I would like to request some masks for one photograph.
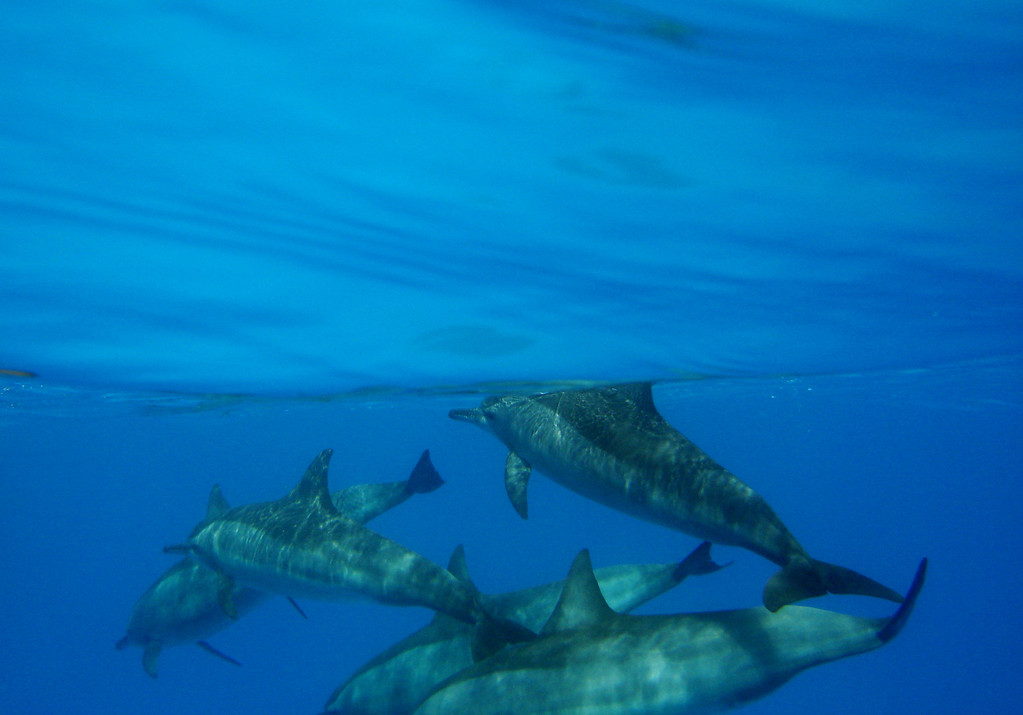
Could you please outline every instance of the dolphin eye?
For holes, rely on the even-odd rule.
[[[491,396],[484,399],[481,404],[481,409],[487,409],[496,405],[500,400],[500,398],[496,396]]]

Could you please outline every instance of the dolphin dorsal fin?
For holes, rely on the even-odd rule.
[[[219,518],[230,509],[229,505],[223,495],[220,488],[219,484],[215,484],[212,488],[209,496],[206,515],[206,520],[209,521]]]
[[[446,569],[456,578],[468,584],[472,584],[465,557],[464,545],[460,544],[453,550]]]
[[[627,399],[641,412],[657,412],[652,395],[652,383],[648,382],[642,382],[638,383],[630,383],[612,386],[609,389],[616,391],[618,395]]]
[[[321,452],[310,464],[300,482],[287,496],[286,500],[303,501],[310,502],[333,513],[337,511],[332,502],[328,489],[327,479],[328,467],[332,455],[333,449],[326,449]]]
[[[464,552],[464,545],[460,544],[452,551],[447,567],[447,571],[452,574],[455,578],[471,588],[472,591],[477,592],[478,590],[469,575]],[[456,619],[437,610],[434,615],[433,622],[446,622],[457,623]]]
[[[616,615],[605,600],[594,575],[588,549],[583,549],[575,558],[565,581],[560,599],[551,616],[541,632],[542,636],[596,624]]]

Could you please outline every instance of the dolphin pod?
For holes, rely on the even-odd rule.
[[[230,618],[237,618],[237,607],[232,597],[238,585],[281,595],[333,601],[363,598],[391,605],[424,606],[474,626],[473,653],[478,658],[507,642],[531,636],[513,624],[496,621],[483,607],[475,588],[458,579],[444,569],[411,550],[372,531],[336,510],[327,487],[327,470],[333,450],[326,449],[312,461],[300,482],[282,499],[229,509],[197,525],[186,543],[164,548],[168,553],[183,552],[224,577],[217,595],[221,608]]]
[[[527,486],[533,468],[585,497],[637,517],[705,540],[681,563],[606,567],[594,573],[587,550],[578,553],[566,580],[492,596],[480,592],[470,578],[460,546],[446,569],[365,527],[365,523],[416,493],[432,491],[443,483],[425,452],[408,480],[389,484],[363,484],[330,495],[326,475],[333,450],[321,451],[289,494],[277,500],[231,508],[214,485],[204,520],[195,526],[187,541],[164,549],[187,557],[170,568],[139,598],[119,647],[142,646],[144,670],[154,678],[161,647],[192,642],[237,665],[205,640],[272,596],[307,598],[336,601],[359,597],[390,605],[421,606],[435,611],[432,622],[361,666],[329,697],[325,712],[351,715],[542,714],[546,715],[718,712],[764,696],[807,668],[877,648],[893,639],[907,622],[923,584],[928,562],[922,560],[906,596],[849,569],[813,559],[760,496],[667,423],[654,406],[650,383],[487,398],[478,408],[450,410],[449,417],[484,427],[508,447],[504,484],[513,506],[524,519],[528,514]],[[710,558],[711,543],[743,547],[781,566],[763,588],[763,608],[637,617],[628,613],[689,577],[721,569]],[[829,593],[860,594],[901,604],[888,618],[859,618],[791,603]]]
[[[473,664],[469,646],[470,628],[439,613],[428,625],[384,651],[353,673],[328,699],[324,712],[366,715],[408,715],[438,684]],[[688,576],[709,574],[723,568],[710,559],[710,543],[704,542],[680,563],[626,565],[606,567],[595,572],[599,586],[608,603],[621,612],[628,612],[682,583]],[[564,580],[502,594],[484,597],[497,615],[517,623],[531,631],[540,630],[560,598]],[[463,550],[460,545],[452,555],[447,569],[463,580],[469,580]]]
[[[133,645],[143,647],[143,668],[152,677],[157,677],[157,660],[162,647],[193,643],[233,664],[239,663],[211,646],[204,640],[233,624],[236,619],[229,617],[220,606],[218,595],[222,590],[233,588],[223,575],[186,557],[167,570],[147,589],[134,606],[125,635],[117,644],[118,650]],[[407,480],[381,484],[358,484],[335,492],[330,496],[337,509],[361,525],[402,503],[414,494],[432,492],[445,483],[434,467],[427,449],[422,454]],[[238,617],[243,616],[270,598],[272,594],[249,588],[239,588],[230,593]],[[214,486],[209,497],[206,520],[211,520],[228,511],[229,507],[218,486]]]
[[[451,410],[450,418],[473,423],[492,433],[509,448],[505,473],[506,490],[515,509],[525,519],[527,515],[527,485],[533,467],[564,487],[614,509],[719,544],[743,547],[783,567],[765,585],[762,602],[771,612],[799,600],[831,593],[868,595],[901,603],[902,595],[854,571],[811,558],[764,499],[667,423],[654,406],[650,382],[600,388],[486,398],[479,408]]]
[[[804,669],[880,647],[896,636],[908,618],[924,581],[927,560],[922,561],[903,604],[890,618],[862,618],[796,605],[774,614],[763,608],[674,615],[635,616],[618,614],[608,606],[593,575],[588,552],[583,550],[574,561],[559,602],[537,641],[506,649],[441,683],[414,711],[415,715],[448,715],[471,712],[477,715],[575,715],[579,713],[666,715],[719,711],[740,705],[772,692]]]

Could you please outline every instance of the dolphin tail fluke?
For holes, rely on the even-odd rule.
[[[406,492],[411,494],[432,492],[442,486],[445,482],[431,462],[429,450],[427,449],[422,454],[406,483]]]
[[[901,606],[878,633],[877,637],[882,643],[886,643],[894,638],[901,630],[908,620],[924,582],[927,569],[928,559],[924,558],[920,563],[911,586]]]
[[[822,596],[828,593],[869,596],[902,603],[903,599],[901,594],[851,569],[812,559],[808,561],[793,561],[770,578],[764,588],[763,599],[765,607],[774,612],[786,605],[810,598]]]
[[[496,617],[482,610],[472,633],[471,645],[472,657],[475,662],[486,659],[509,644],[534,640],[537,636],[532,631],[510,620]]]
[[[721,565],[713,561],[710,556],[711,542],[705,541],[697,547],[682,561],[678,564],[673,574],[674,579],[680,582],[688,576],[693,575],[704,575],[713,573],[732,564],[731,562]]]

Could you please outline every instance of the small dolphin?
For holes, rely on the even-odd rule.
[[[450,418],[473,423],[492,433],[509,448],[505,471],[505,487],[514,507],[524,519],[527,515],[527,484],[533,466],[561,485],[616,510],[716,543],[746,548],[783,567],[765,585],[763,604],[772,611],[794,602],[830,592],[860,594],[901,602],[902,595],[856,572],[810,558],[765,500],[667,423],[654,407],[650,382],[592,389],[559,391],[531,396],[488,397],[479,408],[450,410]]]
[[[498,622],[484,611],[474,588],[422,556],[375,533],[339,512],[332,502],[327,487],[327,469],[332,452],[328,448],[312,461],[300,483],[281,500],[236,507],[195,527],[188,543],[164,548],[169,552],[184,552],[225,577],[225,586],[218,592],[218,602],[226,614],[235,618],[234,588],[241,586],[292,597],[335,601],[365,598],[386,604],[427,607],[478,627],[474,632],[474,656],[481,658],[510,641],[524,640],[533,636],[512,624]]]
[[[119,650],[134,644],[143,648],[143,668],[152,677],[156,678],[158,657],[162,647],[195,643],[209,652],[233,664],[239,662],[209,645],[205,640],[232,624],[234,620],[225,614],[218,601],[218,593],[231,587],[222,575],[186,557],[178,562],[157,579],[135,603],[124,638],[116,644]],[[330,496],[336,507],[358,523],[363,524],[406,500],[413,494],[431,492],[445,483],[433,466],[425,450],[407,480],[387,483],[360,484],[337,491]],[[234,589],[231,597],[239,617],[252,610],[270,598],[270,594],[250,588]],[[214,486],[210,495],[206,517],[207,522],[216,518],[230,510],[218,486]]]
[[[409,476],[406,480],[387,483],[374,483],[358,484],[331,493],[331,500],[338,511],[360,524],[364,524],[409,499],[412,495],[433,492],[445,483],[431,461],[428,448],[421,455]]]
[[[661,616],[632,616],[615,613],[601,595],[585,550],[573,562],[560,602],[536,641],[505,649],[440,684],[415,711],[415,715],[446,715],[471,712],[475,715],[577,715],[581,713],[665,715],[717,712],[744,704],[772,692],[804,669],[880,647],[896,636],[907,621],[925,579],[926,559],[922,561],[903,604],[891,618],[860,618],[808,607],[792,606],[775,615],[763,608]]]
[[[333,692],[325,707],[325,713],[343,713],[347,715],[408,715],[440,682],[472,665],[469,626],[439,613],[428,625],[379,654],[361,667]],[[680,563],[613,566],[599,569],[595,573],[602,594],[617,611],[627,612],[680,584],[687,576],[711,573],[723,568],[710,559],[710,543],[704,542]],[[562,592],[564,580],[508,593],[482,597],[495,616],[513,621],[531,631],[539,631],[554,609]],[[452,555],[447,569],[464,581],[469,581],[463,550],[460,545]]]

